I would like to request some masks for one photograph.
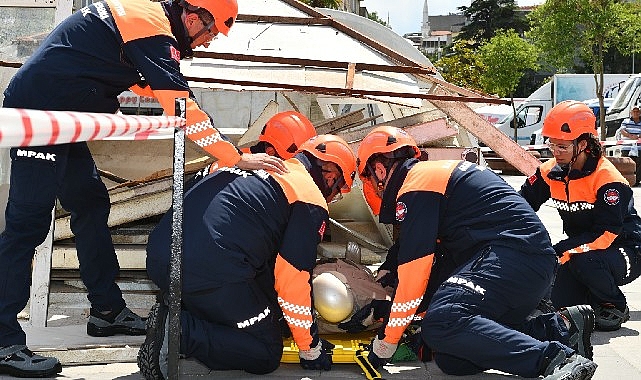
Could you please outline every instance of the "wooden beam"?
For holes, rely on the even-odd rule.
[[[431,102],[443,111],[450,118],[475,136],[522,173],[528,176],[533,174],[541,163],[539,160],[526,151],[519,145],[506,135],[500,131],[493,125],[479,115],[462,102],[453,102],[437,101],[435,100]],[[442,94],[448,93],[442,88],[436,90],[437,93]]]
[[[110,194],[112,204],[108,220],[108,226],[111,227],[154,216],[163,214],[168,210],[171,205],[171,196],[172,178],[167,178],[162,180],[130,189],[114,194]],[[73,237],[73,234],[70,227],[70,216],[66,215],[55,220],[54,240],[56,241]]]
[[[350,125],[364,119],[363,109],[358,109],[360,110],[355,111],[329,119],[324,120],[316,124],[315,127],[318,134],[326,134],[333,133],[347,125]]]
[[[414,125],[404,127],[404,130],[408,132],[415,140],[418,145],[427,145],[442,139],[455,136],[458,132],[456,129],[446,123],[446,119],[442,117],[437,119]],[[337,134],[348,142],[354,151],[357,151],[360,142],[371,130],[371,128],[364,128],[358,131],[342,133]],[[380,124],[383,125],[390,125],[390,123]]]

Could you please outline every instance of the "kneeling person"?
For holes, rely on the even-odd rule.
[[[350,191],[355,171],[355,157],[346,142],[334,135],[315,136],[303,144],[295,157],[284,162],[289,172],[244,171],[237,168],[221,168],[193,186],[184,196],[184,240],[182,274],[181,353],[197,359],[213,370],[241,369],[254,374],[265,374],[273,371],[279,366],[283,348],[281,318],[285,319],[299,348],[300,363],[304,368],[329,370],[331,366],[331,345],[319,339],[311,297],[311,273],[316,261],[318,244],[322,239],[329,220],[327,203],[342,193]],[[146,379],[167,378],[167,306],[161,301],[150,315],[150,326],[138,357],[141,372]],[[165,294],[169,288],[169,264],[171,240],[171,210],[164,217],[150,236],[147,248],[147,269],[150,277]]]

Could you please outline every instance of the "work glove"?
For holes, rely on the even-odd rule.
[[[335,346],[331,343],[323,339],[319,339],[317,345],[307,350],[300,350],[299,355],[300,363],[303,369],[314,370],[324,370],[328,371],[331,370],[332,362],[332,350]]]
[[[388,271],[384,271],[384,273],[378,278],[375,280],[385,288],[388,287],[396,288],[398,284],[398,275],[396,272]]]
[[[381,367],[388,362],[395,352],[397,348],[398,344],[393,344],[386,342],[382,339],[379,339],[379,336],[376,336],[372,341],[369,348],[368,360],[373,367],[377,369]]]
[[[388,300],[374,300],[353,314],[349,320],[338,324],[339,328],[349,333],[357,333],[363,331],[377,321],[389,317],[392,302]]]

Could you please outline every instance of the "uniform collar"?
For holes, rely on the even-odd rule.
[[[379,218],[379,223],[390,224],[397,223],[396,218],[396,202],[398,193],[405,180],[406,177],[409,171],[419,160],[415,158],[411,158],[406,160],[398,165],[390,177],[383,194],[383,198]]]
[[[558,164],[553,167],[547,175],[549,179],[555,180],[564,181],[566,177],[570,180],[573,180],[585,177],[591,174],[595,171],[598,164],[598,158],[589,155],[581,169],[573,169],[568,172],[559,165]]]
[[[190,42],[190,38],[187,32],[184,24],[182,20],[182,14],[184,9],[176,2],[163,2],[162,5],[165,11],[165,13],[170,23],[172,33],[177,42],[180,53],[181,53],[181,58],[193,57],[193,52]]]

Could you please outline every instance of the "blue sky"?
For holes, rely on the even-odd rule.
[[[361,0],[361,6],[366,6],[369,12],[376,12],[381,19],[389,22],[396,33],[400,35],[412,32],[419,32],[422,20],[423,8],[424,0]],[[429,15],[446,15],[450,13],[456,13],[459,6],[469,6],[472,0],[428,0],[428,11]],[[517,4],[523,6],[541,4],[545,0],[517,0]]]

